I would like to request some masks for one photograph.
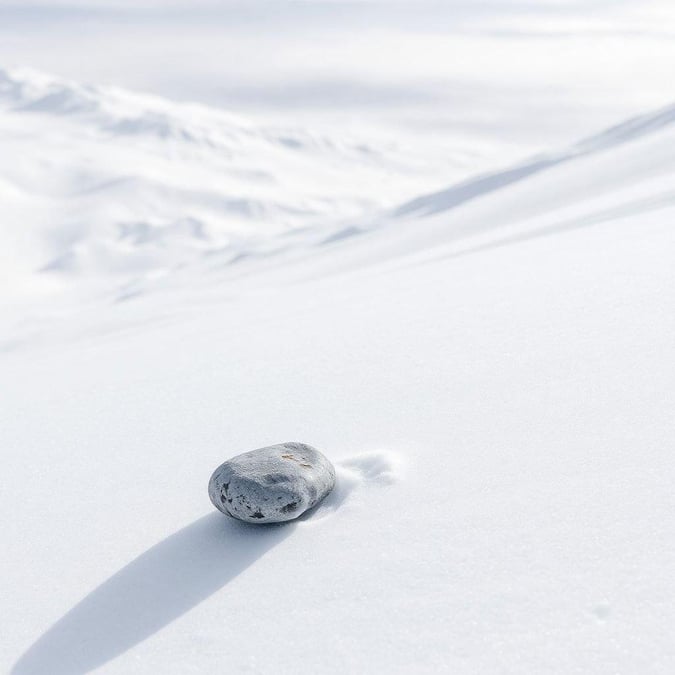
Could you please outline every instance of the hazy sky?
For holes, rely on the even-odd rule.
[[[410,129],[443,137],[444,131],[458,124],[464,129],[499,129],[506,139],[544,146],[569,140],[626,117],[670,102],[675,46],[675,11],[671,3],[642,1],[550,2],[465,2],[343,2],[325,1],[301,2],[248,0],[244,2],[119,0],[32,3],[0,0],[0,67],[27,65],[79,80],[110,83],[180,99],[190,99],[255,115],[295,119],[302,123],[383,126],[393,130]],[[540,120],[535,129],[530,122],[533,115]]]

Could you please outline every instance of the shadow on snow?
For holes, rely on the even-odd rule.
[[[47,673],[70,674],[85,673],[106,663],[152,635],[227,584],[292,532],[294,525],[248,525],[214,513],[203,517],[163,540],[135,559],[91,592],[50,628],[22,655],[11,671],[12,675]]]

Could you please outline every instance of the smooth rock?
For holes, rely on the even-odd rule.
[[[316,505],[328,495],[335,485],[335,470],[330,461],[316,449],[303,443],[290,442],[262,448],[239,455],[225,462],[215,470],[209,482],[209,498],[217,509],[230,516],[250,523],[267,523],[288,521],[296,518]]]

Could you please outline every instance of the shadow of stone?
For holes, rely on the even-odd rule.
[[[76,605],[41,636],[20,658],[11,671],[12,675],[67,675],[84,673],[101,666],[144,640],[219,590],[292,532],[294,524],[270,525],[248,525],[215,513],[203,517],[160,542],[138,557],[100,585]]]

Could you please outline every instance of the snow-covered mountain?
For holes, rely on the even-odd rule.
[[[469,177],[440,191],[422,195],[371,217],[351,222],[335,232],[329,241],[342,244],[334,247],[313,247],[311,256],[303,258],[306,265],[323,271],[405,264],[413,260],[447,256],[602,223],[670,209],[675,201],[675,104],[622,122],[565,148],[553,150],[507,167]],[[302,261],[292,256],[293,266],[302,268]]]
[[[208,256],[225,265],[252,250],[266,251],[271,236],[308,228],[320,228],[394,204],[452,166],[452,161],[431,162],[391,143],[374,142],[255,123],[227,113],[194,104],[182,104],[108,87],[84,85],[23,68],[0,72],[0,189],[4,210],[0,235],[6,279],[16,293],[50,288],[74,281],[123,286],[133,281],[155,278]]]
[[[5,209],[0,233],[6,305],[49,290],[96,289],[107,297],[125,299],[164,283],[166,277],[187,268],[223,271],[235,263],[253,258],[296,259],[298,251],[319,250],[375,229],[388,230],[363,256],[380,258],[388,240],[400,240],[403,253],[479,235],[517,220],[520,225],[545,211],[550,218],[566,218],[564,209],[603,209],[602,193],[622,189],[628,209],[667,201],[674,114],[673,106],[636,118],[575,144],[491,173],[472,175],[484,158],[449,157],[443,164],[416,156],[392,142],[385,145],[257,124],[228,113],[193,104],[180,104],[115,88],[78,84],[24,68],[0,72],[0,133],[5,151],[0,156],[0,191]],[[515,209],[511,203],[531,181],[542,181],[545,196],[525,196]],[[440,176],[457,180],[449,188],[421,197],[422,186],[440,182]],[[561,165],[574,180],[555,179]],[[465,204],[480,199],[465,215]]]

